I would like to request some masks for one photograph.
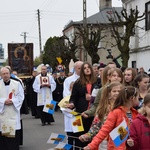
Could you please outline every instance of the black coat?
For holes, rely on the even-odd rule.
[[[86,95],[87,91],[86,86],[82,86],[77,80],[74,84],[72,91],[72,93],[70,99],[70,103],[73,103],[77,112],[81,113],[87,110],[88,108],[89,101],[86,100]],[[92,85],[91,92],[92,94],[92,91],[97,84],[96,83]]]
[[[87,94],[86,86],[82,86],[78,81],[78,79],[74,84],[72,91],[72,92],[69,102],[74,104],[75,108],[75,111],[81,113],[87,110],[88,109],[89,101],[86,100],[86,92]],[[88,132],[89,129],[92,123],[94,117],[87,118],[83,118],[82,116],[82,120],[84,128],[84,132],[80,133],[82,134]],[[92,94],[92,90],[93,90],[96,85],[97,87],[97,83],[96,83],[92,85],[91,92]]]

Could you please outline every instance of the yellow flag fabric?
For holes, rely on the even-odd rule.
[[[57,60],[60,65],[62,62],[62,61],[61,57],[56,57]]]

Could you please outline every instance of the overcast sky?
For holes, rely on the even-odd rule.
[[[83,0],[1,0],[0,17],[0,43],[2,43],[5,50],[5,59],[7,56],[7,43],[20,43],[24,42],[24,37],[22,36],[24,32],[27,32],[27,36],[26,41],[28,43],[34,43],[34,58],[39,55],[39,40],[37,16],[37,11],[39,8],[41,15],[41,26],[42,46],[42,48],[48,38],[51,37],[56,36],[60,36],[62,35],[62,31],[65,25],[71,20],[75,21],[79,21],[82,20],[83,16]],[[99,0],[87,0],[87,17],[92,15],[98,12],[99,10]],[[112,0],[112,5],[115,7],[123,6],[121,4],[121,0]]]

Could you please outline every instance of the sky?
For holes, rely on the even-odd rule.
[[[5,51],[5,57],[6,59],[8,55],[7,52],[7,44],[10,43],[23,43],[24,41],[24,37],[23,35],[25,31],[27,36],[26,38],[26,42],[29,43],[33,43],[34,45],[34,58],[40,54],[39,41],[39,35],[38,24],[37,11],[39,8],[40,12],[41,35],[42,39],[42,50],[44,46],[46,41],[49,37],[57,36],[61,36],[65,25],[71,20],[75,21],[79,21],[83,19],[83,0],[5,0],[1,0],[0,17],[0,43],[2,44]],[[86,0],[87,6],[87,17],[93,15],[99,11],[99,0]],[[112,0],[112,6],[114,7],[118,7],[122,6],[121,0]]]

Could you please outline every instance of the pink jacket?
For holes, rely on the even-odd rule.
[[[102,127],[99,131],[97,135],[93,138],[92,142],[89,144],[87,145],[89,146],[91,150],[96,150],[98,146],[109,134],[109,133],[123,121],[124,118],[128,125],[129,123],[129,119],[128,119],[126,114],[127,110],[127,108],[126,108],[122,106],[114,110],[109,113],[107,119]],[[126,144],[125,142],[123,143],[118,147],[115,146],[111,138],[109,138],[108,145],[108,150],[122,150],[126,149]],[[134,108],[131,108],[132,118],[133,119],[135,119],[138,113]]]

